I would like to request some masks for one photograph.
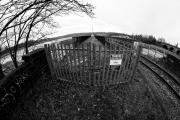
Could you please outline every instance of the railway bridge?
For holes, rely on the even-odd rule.
[[[161,43],[163,42],[159,43],[159,46],[163,47],[163,48],[172,52],[178,55],[180,55],[180,48],[179,48],[176,46],[171,45],[166,43]]]
[[[168,120],[172,119],[177,120],[179,119],[180,103],[180,66],[180,57],[166,49],[148,44],[137,42],[132,39],[122,37],[114,37],[92,34],[81,36],[74,36],[71,40],[61,41],[55,43],[47,44],[42,48],[36,50],[23,56],[24,63],[0,81],[0,118],[3,120],[19,118],[24,119],[41,119],[46,117],[49,119],[94,119],[128,119],[132,118],[139,119],[157,119]],[[169,59],[169,56],[173,56],[176,60]]]

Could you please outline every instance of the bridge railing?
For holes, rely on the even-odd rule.
[[[180,56],[178,56],[178,55],[163,48],[158,47],[156,46],[143,43],[141,43],[142,48],[142,52],[141,56],[142,55],[153,61],[157,64],[165,69],[172,74],[173,74],[180,79]]]
[[[23,64],[18,68],[14,70],[9,74],[2,79],[0,81],[0,119],[3,120],[8,120],[11,115],[12,115],[15,108],[17,104],[23,96],[25,96],[28,90],[31,89],[31,88],[36,81],[40,79],[43,75],[50,71],[49,68],[46,58],[45,51],[43,48],[41,48],[22,56],[23,61],[24,59],[24,64]]]

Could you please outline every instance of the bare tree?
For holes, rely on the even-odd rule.
[[[1,24],[0,31],[0,38],[5,38],[1,40],[6,42],[5,43],[5,44],[8,48],[13,62],[16,68],[18,67],[17,60],[17,53],[19,46],[20,43],[24,42],[25,44],[25,50],[27,54],[29,52],[28,47],[29,47],[28,42],[30,40],[37,40],[41,38],[45,38],[47,34],[52,34],[44,31],[43,32],[44,28],[53,28],[57,26],[57,25],[58,24],[53,21],[53,17],[58,16],[68,15],[72,13],[78,14],[79,13],[84,13],[89,16],[93,18],[94,14],[92,11],[94,9],[93,5],[89,4],[89,3],[76,0],[8,0],[4,1],[0,1],[0,26]]]
[[[165,39],[163,38],[158,38],[157,42],[158,41],[159,42],[166,43]]]

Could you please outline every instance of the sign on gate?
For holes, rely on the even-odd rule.
[[[134,46],[136,50],[139,44],[139,42],[134,42]]]
[[[110,63],[110,65],[121,65],[122,61],[122,55],[120,54],[111,54]]]

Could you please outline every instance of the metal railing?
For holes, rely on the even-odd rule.
[[[163,48],[158,47],[156,46],[143,43],[140,43],[141,47],[142,45],[142,50],[141,55],[142,55],[147,58],[153,61],[158,65],[163,68],[168,72],[172,74],[180,80],[180,56],[178,56],[178,55]]]

